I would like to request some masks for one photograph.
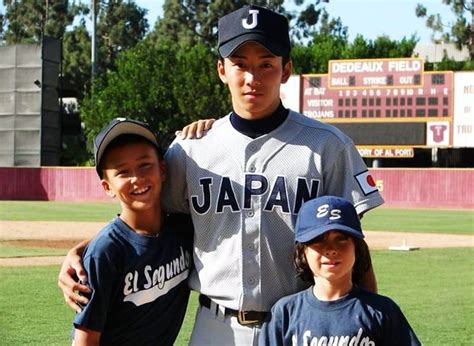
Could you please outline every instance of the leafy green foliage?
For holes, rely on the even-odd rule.
[[[433,41],[438,43],[443,42],[454,42],[459,50],[463,47],[467,47],[469,51],[471,61],[474,60],[474,44],[473,37],[474,33],[473,10],[474,2],[467,0],[443,0],[444,4],[450,7],[451,11],[455,15],[455,19],[454,23],[446,23],[442,18],[442,14],[429,14],[426,6],[418,3],[415,11],[416,17],[426,18],[426,26],[431,29],[433,33],[432,37]],[[469,15],[471,16],[471,22],[468,21]]]
[[[329,0],[306,1],[302,0],[288,1],[279,0],[269,1],[260,0],[250,1],[220,0],[194,1],[188,0],[165,0],[163,8],[164,12],[163,18],[158,21],[150,37],[153,41],[170,40],[180,45],[191,46],[199,43],[209,47],[215,47],[217,43],[217,24],[220,17],[248,4],[263,6],[287,16],[290,22],[291,33],[294,39],[299,40],[310,36],[324,11],[324,6]]]
[[[146,11],[138,6],[135,2],[120,0],[114,0],[98,4],[98,21],[97,30],[98,52],[98,71],[102,73],[114,69],[115,60],[120,52],[134,46],[143,39],[148,28],[148,23],[145,17]]]
[[[6,44],[27,43],[40,43],[43,36],[58,38],[63,40],[63,84],[66,89],[76,91],[76,95],[80,101],[90,87],[91,69],[91,36],[85,25],[85,16],[89,14],[89,9],[87,4],[83,2],[78,4],[66,0],[45,2],[41,0],[19,1],[5,0],[5,14],[0,17],[0,22],[3,32],[0,30],[0,39],[4,39]],[[114,69],[115,60],[120,52],[134,46],[143,39],[148,28],[148,23],[145,17],[146,11],[138,6],[133,2],[121,0],[112,0],[105,2],[95,1],[97,7],[96,14],[98,21],[96,30],[98,63],[97,71],[104,73]]]
[[[62,87],[66,87],[66,89],[75,91],[78,99],[82,99],[90,84],[91,71],[90,64],[91,41],[86,27],[84,22],[83,22],[73,30],[66,32],[63,38],[63,65],[64,83],[68,83]]]
[[[7,27],[3,34],[3,38],[7,44],[26,43],[40,43],[43,36],[48,36],[56,38],[62,38],[68,25],[71,25],[76,16],[87,12],[87,6],[83,4],[74,4],[70,5],[68,0],[63,0],[47,2],[40,0],[19,0],[3,0],[5,8],[4,23]]]
[[[94,92],[85,99],[82,108],[82,118],[88,132],[88,137],[90,141],[106,123],[116,117],[125,117],[137,119],[148,122],[151,126],[161,133],[162,146],[166,147],[174,136],[174,131],[194,120],[207,116],[218,117],[230,109],[230,104],[226,96],[226,90],[218,78],[215,68],[216,58],[208,49],[201,45],[190,47],[180,47],[176,45],[164,42],[159,45],[153,45],[151,41],[146,40],[134,48],[129,50],[120,56],[117,61],[117,71],[112,71],[94,85]]]
[[[292,55],[294,73],[300,74],[313,73],[327,73],[328,65],[329,60],[346,59],[392,58],[410,57],[416,44],[416,37],[404,38],[400,41],[395,41],[385,36],[380,36],[374,40],[367,40],[362,35],[357,35],[353,42],[349,42],[347,29],[339,19],[331,19],[327,13],[323,13],[321,18],[319,31],[312,33],[312,39],[307,45],[297,44],[293,46]]]
[[[474,60],[466,61],[456,61],[452,59],[447,57],[445,52],[443,59],[439,62],[433,63],[429,62],[425,62],[425,71],[474,71]]]

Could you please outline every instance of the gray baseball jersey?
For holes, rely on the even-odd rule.
[[[288,117],[278,128],[267,134],[253,139],[242,134],[233,128],[227,116],[218,120],[203,138],[198,140],[174,140],[165,157],[168,164],[168,173],[162,197],[163,206],[167,211],[191,213],[194,225],[194,258],[195,270],[190,277],[190,287],[208,296],[217,303],[229,308],[239,310],[269,311],[271,307],[279,298],[296,292],[304,288],[304,283],[296,279],[292,261],[294,246],[294,226],[298,210],[304,201],[323,195],[334,195],[343,197],[354,202],[358,214],[384,203],[364,163],[351,139],[334,127],[308,118],[291,110]]]

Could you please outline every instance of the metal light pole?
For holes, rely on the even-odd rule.
[[[91,77],[93,80],[96,73],[96,56],[97,58],[96,51],[96,0],[92,0],[91,2],[92,24],[92,30],[91,51]]]

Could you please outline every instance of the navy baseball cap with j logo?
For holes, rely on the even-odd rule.
[[[276,56],[289,57],[291,47],[290,42],[288,21],[286,17],[277,13],[262,7],[251,5],[237,10],[226,15],[219,20],[218,27],[218,50],[221,57],[226,58],[232,55],[233,52],[244,43],[251,41],[257,42],[266,48]]]
[[[323,196],[308,201],[304,203],[299,212],[295,228],[295,241],[302,243],[308,243],[327,232],[333,230],[342,232],[358,238],[364,238],[362,231],[359,217],[352,203],[345,199],[333,196]]]

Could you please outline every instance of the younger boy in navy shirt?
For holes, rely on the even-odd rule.
[[[304,280],[315,284],[311,287],[301,292],[279,299],[272,308],[267,322],[263,325],[259,341],[259,345],[394,345],[420,345],[420,342],[400,309],[390,298],[367,291],[357,285],[370,264],[370,258],[356,210],[350,202],[340,197],[324,196],[306,202],[299,211],[295,231],[296,244],[294,260],[297,273]]]
[[[166,178],[166,168],[161,156],[156,135],[147,124],[135,120],[114,119],[99,134],[94,141],[96,169],[105,192],[111,197],[120,200],[121,213],[107,225],[87,247],[83,259],[91,291],[88,302],[74,320],[74,345],[173,345],[184,317],[189,296],[187,278],[191,267],[192,225],[189,217],[183,215],[175,216],[166,215],[161,211],[160,198],[162,183]]]

